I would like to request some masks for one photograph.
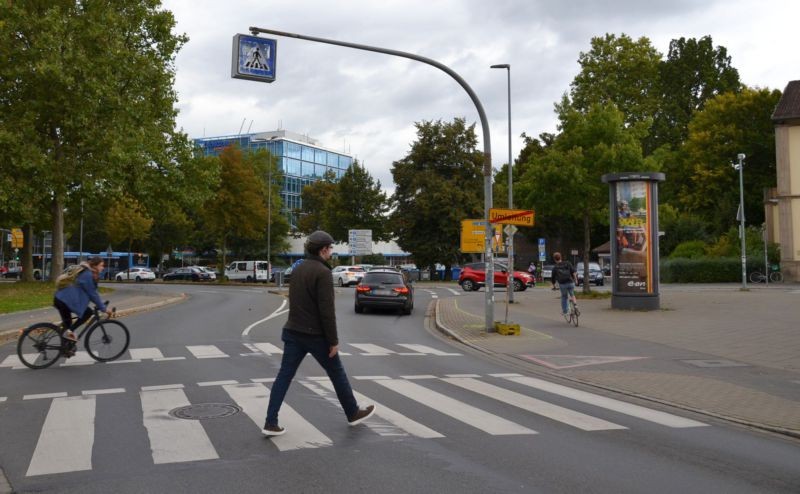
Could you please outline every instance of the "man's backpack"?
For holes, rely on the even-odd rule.
[[[74,284],[79,274],[85,270],[85,266],[79,265],[72,265],[68,266],[62,274],[57,277],[56,282],[56,288],[59,290],[70,286]]]
[[[562,262],[555,265],[552,269],[552,275],[555,280],[559,283],[568,283],[573,281],[569,262]]]

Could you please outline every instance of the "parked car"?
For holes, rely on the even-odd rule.
[[[365,274],[365,270],[363,268],[356,266],[337,266],[332,271],[333,282],[339,286],[346,286],[355,285],[359,283]]]
[[[555,265],[549,264],[547,264],[542,266],[542,281],[549,281],[552,277],[552,270],[554,266]]]
[[[458,282],[464,291],[475,291],[486,284],[485,263],[483,262],[464,264],[460,273]],[[514,291],[523,291],[535,285],[534,277],[529,273],[521,271],[513,271],[513,287]],[[506,265],[499,263],[495,263],[494,278],[494,286],[506,286],[507,276],[508,270]]]
[[[118,272],[115,277],[116,281],[121,281],[132,280],[137,282],[146,281],[151,281],[156,279],[156,276],[154,272],[148,268],[140,267],[134,267]]]
[[[199,269],[203,271],[208,274],[209,274],[211,280],[213,281],[217,279],[217,275],[216,271],[208,267],[202,266],[189,266],[191,267]]]
[[[210,278],[209,274],[197,268],[191,267],[185,267],[183,268],[177,268],[163,276],[164,281],[184,280],[189,281],[210,281]]]
[[[366,271],[381,270],[389,269],[395,271],[400,272],[400,268],[396,266],[384,265],[376,265],[371,267]]]
[[[590,283],[594,284],[597,286],[604,286],[604,275],[598,263],[590,262],[589,265],[589,277]],[[579,262],[576,267],[578,283],[579,286],[583,284],[584,270],[584,266],[583,262]]]
[[[367,308],[377,308],[401,310],[403,314],[409,315],[413,310],[413,287],[403,274],[394,269],[373,269],[365,274],[356,288],[354,309],[356,313],[362,313]]]
[[[234,281],[257,282],[267,282],[269,278],[268,270],[269,266],[268,261],[248,260],[246,261],[235,261],[230,263],[225,269],[225,277],[229,280]]]

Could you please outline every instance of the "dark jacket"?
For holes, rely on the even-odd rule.
[[[324,336],[330,346],[338,346],[338,339],[334,301],[334,288],[330,265],[319,256],[308,255],[303,263],[297,266],[292,273],[289,291],[289,316],[284,328],[297,332],[317,336]]]
[[[574,275],[576,271],[572,264],[568,261],[562,261],[555,264],[552,269],[551,274],[553,282],[565,283],[574,282]]]
[[[97,291],[97,284],[94,278],[92,270],[87,267],[78,276],[74,284],[70,286],[57,291],[54,297],[61,301],[74,313],[80,316],[84,313],[90,301],[94,303],[100,311],[105,311],[106,308]]]

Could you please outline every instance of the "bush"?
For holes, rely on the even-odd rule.
[[[701,240],[693,240],[691,241],[686,241],[678,244],[669,256],[670,259],[680,258],[697,259],[702,258],[705,256],[707,244]]]
[[[702,258],[698,259],[678,258],[671,258],[660,262],[660,281],[666,283],[704,283],[735,282],[741,280],[741,260],[737,258]]]

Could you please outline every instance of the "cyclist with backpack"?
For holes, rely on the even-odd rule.
[[[569,261],[562,261],[562,257],[559,252],[555,252],[552,257],[556,264],[552,267],[552,276],[551,280],[554,284],[557,282],[561,292],[561,303],[562,315],[566,316],[568,313],[568,296],[577,308],[577,301],[575,297],[574,289],[577,282],[577,277],[576,270]]]
[[[105,306],[97,291],[97,281],[105,266],[104,260],[99,255],[91,258],[86,262],[82,262],[78,268],[73,268],[57,278],[57,290],[54,297],[54,306],[58,310],[62,320],[64,331],[63,338],[77,342],[77,338],[73,330],[78,328],[93,315],[93,310],[88,307],[91,300],[99,310],[111,316],[113,311]],[[72,312],[81,316],[72,324]]]

